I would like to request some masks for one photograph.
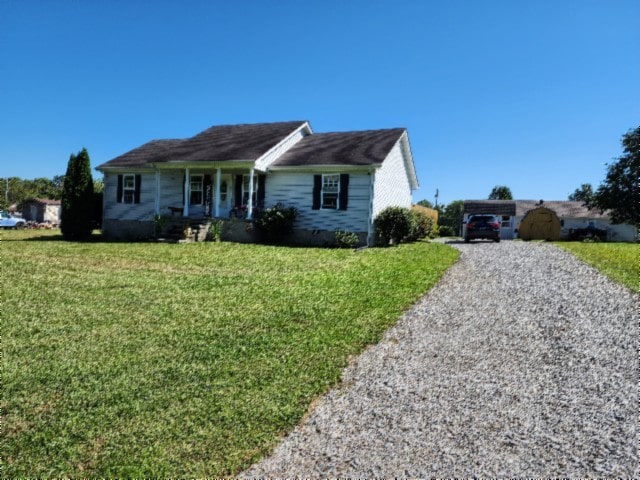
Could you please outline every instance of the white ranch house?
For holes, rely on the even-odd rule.
[[[141,238],[151,236],[156,216],[168,215],[199,221],[204,219],[238,217],[242,228],[227,229],[229,239],[252,241],[243,231],[258,210],[280,203],[298,208],[293,241],[312,244],[333,243],[336,229],[358,233],[362,244],[373,243],[373,221],[378,213],[388,206],[410,207],[412,195],[418,184],[407,131],[402,128],[348,132],[314,133],[308,121],[214,126],[190,138],[182,139],[153,140],[97,167],[104,175],[103,234],[112,238]]]

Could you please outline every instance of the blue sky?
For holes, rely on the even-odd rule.
[[[458,199],[486,198],[494,185],[508,185],[517,199],[562,200],[583,182],[597,185],[605,178],[605,164],[621,154],[620,136],[640,124],[640,27],[640,0],[563,1],[397,0],[338,1],[260,0],[195,1],[87,0],[0,0],[0,177],[51,177],[65,172],[69,155],[87,147],[94,167],[151,139],[188,137],[215,125],[308,119],[316,132],[407,127],[420,183],[413,200],[432,199],[439,188],[441,204]]]

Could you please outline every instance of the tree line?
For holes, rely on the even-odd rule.
[[[18,211],[21,211],[23,202],[37,198],[42,199],[61,200],[65,175],[57,175],[52,178],[41,177],[33,179],[22,179],[18,177],[0,178],[0,210],[8,210],[11,206],[15,205]],[[102,192],[103,188],[103,182],[100,178],[93,181],[94,192]]]
[[[35,198],[52,199],[57,200],[61,199],[64,175],[56,175],[51,179],[42,177],[31,180],[17,177],[2,178],[0,181],[1,192],[0,205],[0,209],[7,210],[10,206],[16,205],[20,211],[23,202]]]

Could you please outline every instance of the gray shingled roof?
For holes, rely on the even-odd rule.
[[[273,163],[273,167],[296,166],[342,165],[363,166],[381,164],[385,159],[394,145],[405,131],[402,127],[393,129],[324,133],[315,133],[302,139]]]
[[[61,200],[40,198],[33,198],[29,199],[22,203],[35,202],[40,204],[56,206],[57,205],[61,205]]]
[[[516,215],[516,205],[515,201],[509,200],[465,200],[463,206],[464,213],[473,214],[507,215],[512,216]]]
[[[98,169],[120,167],[143,167],[150,163],[160,163],[172,161],[183,162],[204,162],[239,160],[256,160],[306,122],[302,121],[234,125],[214,126],[190,138],[182,139],[153,140],[111,160],[97,167]]]
[[[516,215],[525,215],[528,211],[541,206],[553,210],[559,218],[609,218],[608,211],[602,212],[598,209],[589,210],[582,201],[544,201],[540,206],[540,200],[516,200]]]
[[[523,216],[529,211],[540,206],[540,200],[466,200],[464,203],[464,213],[473,214],[479,214],[483,213],[497,215]],[[559,218],[608,218],[609,216],[607,212],[602,213],[597,209],[590,210],[580,201],[545,201],[541,205],[552,210],[557,214]]]

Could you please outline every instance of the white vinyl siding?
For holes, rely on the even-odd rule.
[[[266,190],[265,206],[270,207],[280,202],[287,206],[293,206],[299,210],[295,225],[295,229],[322,230],[333,231],[337,229],[342,229],[354,232],[367,232],[368,225],[367,221],[368,217],[370,197],[370,177],[369,173],[350,172],[348,203],[348,210],[328,209],[312,210],[314,174],[305,172],[287,172],[277,171],[268,173],[266,180]]]
[[[140,188],[140,203],[118,203],[116,199],[118,188],[118,173],[104,173],[104,204],[103,215],[105,219],[120,220],[152,220],[155,213],[155,201],[156,187],[155,172],[149,173],[141,173]],[[126,190],[125,186],[127,177],[133,177],[135,175],[123,174],[123,197]]]
[[[374,219],[384,209],[391,206],[396,206],[410,208],[412,204],[411,188],[410,184],[404,156],[399,141],[392,149],[380,168],[375,172],[374,195],[372,214]]]

